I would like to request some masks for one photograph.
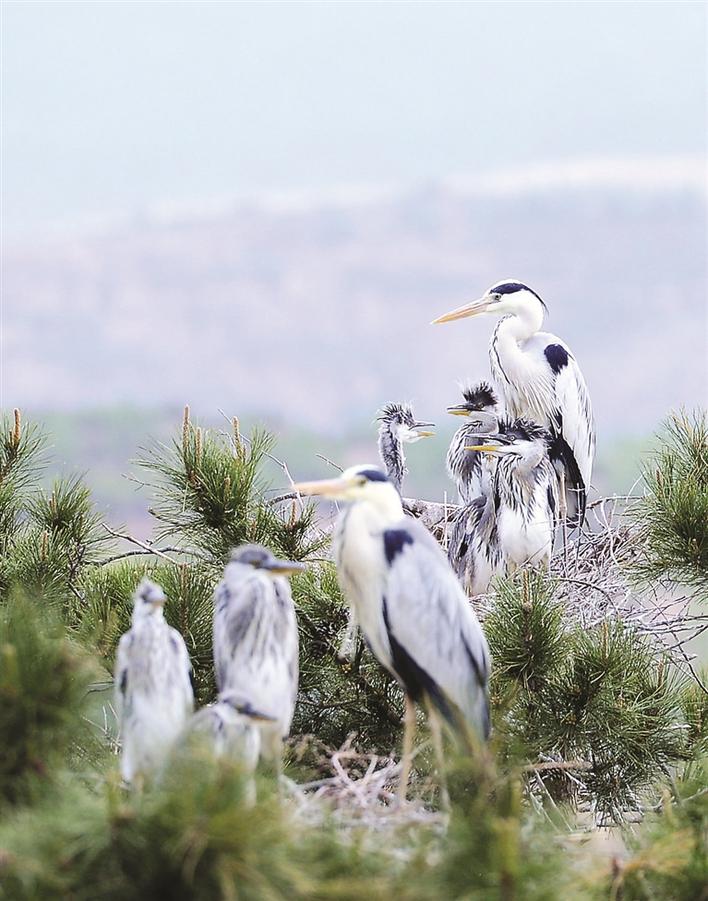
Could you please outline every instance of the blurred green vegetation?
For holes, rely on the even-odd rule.
[[[56,463],[71,472],[82,471],[99,507],[109,513],[113,520],[127,522],[144,535],[151,526],[136,484],[124,476],[138,472],[132,462],[140,455],[140,450],[153,440],[166,443],[182,413],[181,409],[167,408],[148,410],[131,406],[66,412],[31,411],[33,419],[43,422],[51,439],[51,454]],[[306,429],[285,420],[246,415],[240,420],[245,433],[260,426],[279,436],[278,458],[286,461],[294,478],[309,478],[331,473],[332,469],[318,454],[343,467],[357,463],[377,460],[375,410],[370,421],[350,430],[329,434]],[[450,438],[459,424],[454,417],[441,415],[436,418],[436,438],[405,446],[409,471],[403,492],[411,496],[442,500],[446,491],[450,500],[455,500],[455,492],[445,473],[445,457]],[[600,442],[593,479],[594,487],[602,495],[627,493],[641,476],[642,462],[651,446],[651,437],[626,436],[615,439],[611,444]],[[206,411],[206,417],[199,419],[206,428],[229,429],[229,423],[215,411]],[[287,481],[281,469],[271,462],[265,468],[275,488],[287,489]]]

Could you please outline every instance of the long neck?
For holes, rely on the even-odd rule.
[[[403,444],[390,422],[382,422],[379,428],[378,437],[378,447],[380,457],[389,478],[400,494],[403,480],[406,472]]]
[[[510,507],[517,510],[526,516],[532,512],[534,494],[541,484],[541,480],[537,471],[543,460],[543,449],[532,448],[524,456],[508,455],[502,456],[498,462],[494,478],[494,493],[497,510],[501,507]]]
[[[526,340],[539,331],[543,322],[543,308],[537,300],[520,311],[501,320],[494,331],[489,348],[490,364],[495,381],[503,393],[507,413],[513,417],[528,415],[538,419],[538,408],[543,408],[543,397],[539,396],[547,386],[541,377],[540,383],[537,372],[534,379],[529,379],[529,361],[528,356],[522,345]]]

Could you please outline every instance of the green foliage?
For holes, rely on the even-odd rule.
[[[671,765],[691,752],[691,731],[683,719],[683,684],[650,642],[618,621],[608,621],[588,629],[563,626],[563,606],[553,599],[554,584],[539,574],[526,573],[499,586],[498,601],[484,623],[494,661],[492,691],[496,709],[495,724],[507,754],[524,754],[532,761],[541,755],[563,762],[575,762],[584,787],[581,793],[592,800],[599,814],[621,820],[624,810],[637,806],[638,793]],[[577,793],[578,786],[561,771],[550,771],[544,783],[554,797],[566,800]]]
[[[636,504],[635,515],[641,527],[643,553],[635,563],[638,576],[644,580],[666,578],[696,588],[704,598],[708,598],[708,413],[696,410],[691,416],[685,413],[672,414],[658,438],[658,445],[643,470],[648,493]]]
[[[353,661],[340,660],[338,654],[348,621],[347,607],[338,586],[336,572],[332,564],[324,562],[293,578],[293,594],[298,616],[300,635],[300,685],[293,730],[296,734],[311,733],[333,748],[340,747],[350,733],[356,733],[359,746],[388,753],[394,748],[400,733],[403,708],[402,694],[397,684],[365,649],[362,639],[358,637]]]
[[[631,901],[649,901],[653,899],[670,899],[674,901],[705,901],[708,895],[708,775],[704,758],[703,764],[690,770],[686,778],[675,785],[676,796],[672,799],[667,790],[658,811],[649,815],[639,831],[628,834],[627,839],[631,855],[618,866],[609,886],[611,897]]]
[[[304,560],[325,545],[324,539],[313,534],[314,508],[308,505],[299,514],[294,506],[286,513],[277,505],[269,503],[266,497],[268,484],[263,475],[264,464],[273,446],[273,437],[256,429],[248,440],[241,436],[237,420],[233,419],[233,434],[204,430],[192,425],[186,407],[181,436],[173,441],[171,446],[158,445],[149,450],[139,463],[158,478],[154,486],[154,502],[150,512],[160,521],[159,537],[177,537],[202,553],[207,560],[224,566],[232,549],[244,543],[258,543],[270,546],[272,550],[297,560]]]
[[[0,747],[0,800],[14,804],[27,800],[40,790],[66,756],[70,745],[82,735],[80,713],[93,668],[67,639],[62,628],[50,612],[20,595],[14,595],[0,610],[0,733],[3,737]]]

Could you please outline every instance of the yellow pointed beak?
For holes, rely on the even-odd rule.
[[[435,432],[431,431],[423,430],[418,430],[417,433],[418,436],[424,438],[433,437],[435,436]]]
[[[493,453],[499,450],[501,446],[497,445],[485,444],[487,445],[465,446],[463,450],[472,451],[485,452],[489,453]]]
[[[440,324],[477,315],[484,312],[490,305],[493,301],[493,297],[485,296],[448,312],[433,320],[431,324]]]
[[[351,483],[348,479],[340,478],[320,480],[307,482],[295,483],[292,487],[295,492],[304,496],[322,496],[331,499],[337,499],[343,496],[351,487]]]

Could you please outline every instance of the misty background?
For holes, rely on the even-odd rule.
[[[387,401],[410,399],[422,417],[440,423],[440,438],[410,448],[411,490],[439,496],[445,487],[444,452],[455,423],[443,421],[461,380],[486,377],[491,317],[430,328],[431,318],[478,295],[499,278],[520,277],[542,296],[551,310],[545,327],[567,339],[583,368],[592,396],[599,432],[596,488],[622,491],[633,483],[647,439],[671,406],[706,404],[708,378],[706,171],[707,104],[705,3],[421,3],[4,2],[2,6],[2,350],[0,405],[42,419],[55,434],[55,458],[86,470],[100,502],[139,527],[145,501],[122,476],[148,437],[166,439],[188,401],[196,419],[218,425],[221,410],[274,427],[295,476],[314,477],[327,469],[317,451],[343,464],[375,457],[375,410]]]

